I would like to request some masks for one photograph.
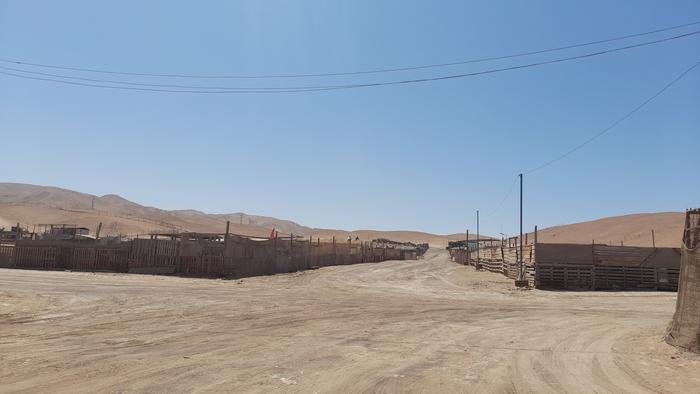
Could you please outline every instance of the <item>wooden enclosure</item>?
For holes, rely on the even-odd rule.
[[[538,244],[536,246],[537,253],[535,283],[536,287],[541,288],[602,290],[633,290],[638,289],[677,290],[680,261],[680,249],[668,248],[634,247],[602,245],[596,244],[588,245],[566,244]]]
[[[231,234],[227,236],[200,238],[194,235],[172,235],[167,239],[159,239],[157,235],[147,239],[138,239],[106,245],[95,242],[77,242],[57,240],[22,240],[13,245],[0,245],[0,268],[58,269],[92,271],[126,272],[148,274],[177,274],[202,277],[245,277],[297,271],[326,266],[393,260],[415,259],[419,256],[416,251],[374,246],[369,242],[324,242],[291,237],[268,240],[255,240]]]
[[[539,243],[523,245],[523,260],[526,270],[526,277],[538,288],[581,290],[633,290],[638,289],[677,290],[680,264],[680,249],[672,248],[654,248],[615,246],[596,244],[560,244]],[[518,247],[504,243],[503,245],[482,245],[479,250],[479,260],[477,264],[477,251],[460,248],[449,249],[452,259],[461,264],[478,266],[478,268],[502,274],[514,280],[517,276]]]

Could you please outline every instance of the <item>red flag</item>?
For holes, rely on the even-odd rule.
[[[270,234],[269,238],[270,240],[278,238],[277,237],[277,233],[275,229],[273,228]]]

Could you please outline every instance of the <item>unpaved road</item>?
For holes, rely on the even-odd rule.
[[[0,269],[0,392],[530,392],[700,392],[700,358],[667,346],[661,339],[674,309],[675,293],[646,292],[557,292],[516,290],[500,275],[482,272],[450,262],[445,252],[431,250],[424,260],[331,267],[299,273],[235,280],[214,280],[151,276],[12,270]]]

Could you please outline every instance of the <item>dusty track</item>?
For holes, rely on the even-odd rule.
[[[498,275],[481,272],[449,262],[444,251],[431,251],[425,260],[332,267],[300,273],[231,281],[131,275],[0,270],[0,392],[275,392],[395,392],[400,391],[461,392],[694,392],[700,387],[700,359],[667,346],[661,339],[674,307],[675,293],[637,292],[612,293],[523,291],[511,289],[511,282]]]

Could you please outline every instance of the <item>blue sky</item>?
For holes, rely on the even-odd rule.
[[[694,37],[588,59],[490,75],[422,84],[324,92],[270,95],[194,95],[94,89],[0,76],[0,140],[3,163],[2,181],[52,185],[100,195],[112,192],[143,204],[169,209],[192,208],[214,213],[241,211],[290,219],[309,226],[351,229],[409,229],[443,233],[474,231],[474,211],[481,209],[483,233],[515,232],[517,228],[517,193],[512,193],[499,210],[494,212],[518,172],[537,166],[602,130],[700,59],[700,37]],[[319,73],[417,65],[510,54],[636,33],[700,20],[700,3],[694,0],[617,2],[605,1],[233,1],[186,2],[0,1],[0,58],[61,65],[150,73],[229,74]],[[525,228],[542,227],[628,213],[683,210],[700,202],[698,138],[700,129],[700,67],[616,129],[567,158],[525,178]],[[586,48],[534,57],[406,73],[319,80],[275,80],[269,84],[348,83],[463,73],[588,52]],[[264,85],[266,81],[194,80],[183,83],[233,86]],[[112,78],[105,75],[62,72],[96,78]]]

